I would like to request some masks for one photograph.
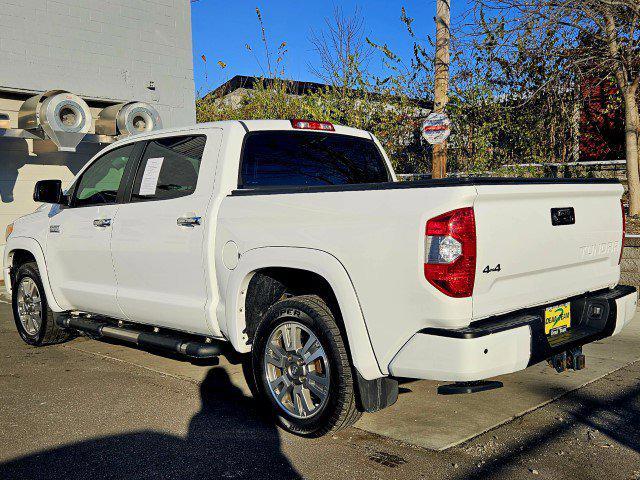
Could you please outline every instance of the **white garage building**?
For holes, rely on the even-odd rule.
[[[3,248],[5,226],[15,218],[33,211],[37,205],[32,201],[33,186],[37,179],[58,178],[68,183],[89,158],[103,146],[89,135],[78,145],[75,152],[63,152],[49,139],[32,139],[33,135],[20,135],[18,114],[26,99],[50,90],[67,90],[87,102],[92,119],[88,123],[88,134],[95,133],[95,122],[103,109],[112,105],[133,102],[145,102],[156,109],[165,128],[195,123],[195,101],[189,0],[0,0],[0,254]]]

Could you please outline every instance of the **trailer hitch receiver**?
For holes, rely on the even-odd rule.
[[[582,347],[576,347],[566,351],[555,355],[548,359],[548,363],[560,374],[566,370],[573,370],[575,371],[584,369],[586,366],[585,356],[582,351]]]

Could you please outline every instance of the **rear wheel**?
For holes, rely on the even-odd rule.
[[[341,333],[330,310],[321,298],[310,294],[279,301],[271,307],[257,328],[252,356],[258,395],[272,405],[282,427],[291,432],[302,436],[319,436],[348,427],[358,420],[362,414],[356,409],[352,369]]]
[[[69,333],[63,330],[55,324],[53,311],[49,308],[36,262],[27,262],[18,267],[12,289],[12,304],[15,322],[18,332],[25,343],[35,346],[42,346],[64,342],[73,336]]]

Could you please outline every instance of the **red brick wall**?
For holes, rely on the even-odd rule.
[[[611,81],[603,82],[595,80],[585,80],[581,88],[582,96],[584,100],[580,121],[580,161],[616,160],[625,158],[624,140],[624,114],[622,105],[617,94],[618,90],[615,84]]]

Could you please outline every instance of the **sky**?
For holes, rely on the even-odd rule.
[[[255,10],[258,6],[261,11],[270,49],[274,52],[282,42],[287,42],[288,50],[285,61],[285,77],[293,80],[319,81],[310,70],[309,64],[315,62],[316,58],[309,38],[312,30],[321,31],[325,26],[325,19],[332,17],[335,8],[340,7],[345,15],[352,14],[358,7],[364,22],[365,35],[380,44],[386,44],[396,53],[408,60],[412,54],[413,42],[400,19],[401,7],[405,7],[409,16],[415,19],[413,25],[414,31],[424,40],[429,35],[434,36],[435,0],[408,0],[404,1],[386,0],[326,0],[252,0],[198,0],[192,4],[192,22],[194,69],[196,92],[200,97],[236,75],[263,75],[259,62],[266,68],[260,29]],[[459,0],[452,5],[453,18],[462,14],[468,0]],[[374,57],[368,68],[374,73],[383,73],[382,61]],[[245,44],[251,45],[253,53],[246,50]],[[227,66],[223,69],[218,64],[219,60]],[[206,63],[201,59],[202,54],[206,56]]]

